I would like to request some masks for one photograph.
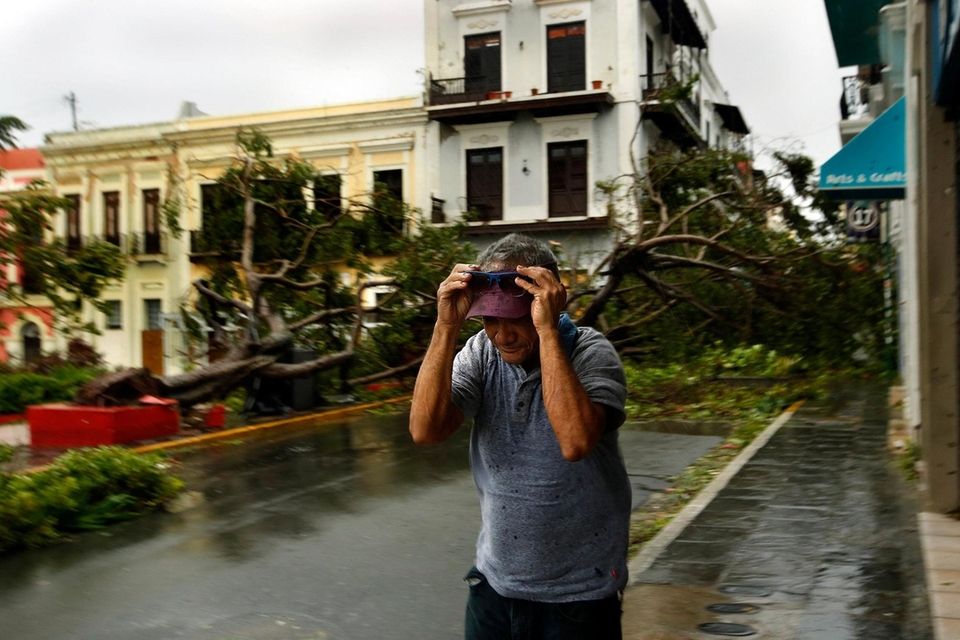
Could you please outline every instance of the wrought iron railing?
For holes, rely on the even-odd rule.
[[[431,105],[437,105],[467,102],[475,102],[487,99],[489,91],[483,77],[458,77],[460,78],[437,79],[430,79],[429,100]]]
[[[687,116],[695,126],[699,126],[701,114],[696,82],[692,83],[688,80],[678,80],[671,71],[641,75],[643,83],[642,93],[644,101],[658,101],[664,103],[672,103],[685,112]]]
[[[870,84],[858,75],[853,75],[842,78],[842,82],[843,90],[841,98],[841,114],[843,120],[858,119],[869,114],[869,100]]]
[[[159,232],[138,232],[126,234],[126,252],[132,255],[140,256],[161,255],[167,255],[167,234]]]
[[[222,238],[212,238],[202,229],[189,231],[189,252],[191,256],[207,256],[238,255],[241,250],[239,241],[227,243],[224,242]]]

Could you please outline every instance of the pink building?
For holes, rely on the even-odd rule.
[[[3,294],[12,283],[24,288],[28,283],[22,266],[17,263],[0,266],[0,362],[24,363],[39,357],[43,352],[54,349],[54,313],[45,298],[39,295],[28,305],[15,304]],[[0,195],[8,195],[24,190],[32,181],[46,179],[44,160],[39,149],[14,149],[0,152]],[[0,218],[5,212],[0,207]]]

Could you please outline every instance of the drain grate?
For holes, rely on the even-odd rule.
[[[757,612],[758,607],[752,604],[740,603],[719,603],[709,605],[705,608],[711,612],[721,614],[745,614]]]
[[[708,634],[735,637],[740,637],[753,635],[757,632],[752,628],[746,625],[731,623],[711,622],[709,623],[703,623],[698,625],[698,629],[703,632]]]
[[[771,595],[772,591],[766,587],[749,585],[726,584],[728,585],[722,585],[717,589],[723,593],[735,595],[740,595],[750,597],[767,597]]]

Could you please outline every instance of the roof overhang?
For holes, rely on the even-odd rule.
[[[707,49],[707,44],[689,7],[686,0],[650,0],[653,7],[659,17],[665,32],[669,32],[673,40],[678,44],[699,49]]]
[[[824,0],[839,66],[867,65],[881,63],[879,44],[880,9],[892,0]]]
[[[743,135],[751,133],[738,107],[726,104],[714,103],[714,109],[720,117],[724,127],[731,132]]]
[[[820,190],[829,197],[840,200],[904,199],[906,183],[905,138],[905,98],[901,98],[880,115],[866,128],[843,147],[821,167],[819,185]]]

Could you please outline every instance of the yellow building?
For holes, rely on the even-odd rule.
[[[102,333],[89,339],[113,366],[147,366],[156,373],[181,372],[188,361],[179,310],[193,301],[191,282],[203,274],[202,247],[196,246],[201,234],[204,187],[214,183],[236,155],[235,139],[238,129],[256,127],[272,140],[275,156],[295,155],[314,166],[321,175],[338,177],[324,181],[325,189],[335,189],[344,201],[360,198],[372,192],[374,182],[383,183],[410,205],[428,211],[431,199],[416,168],[425,166],[426,115],[419,97],[228,116],[199,116],[162,123],[77,132],[48,134],[43,149],[49,176],[58,193],[71,199],[75,205],[57,219],[57,232],[73,245],[97,236],[118,245],[130,259],[125,279],[105,290],[104,299],[111,303],[107,315],[92,308],[83,309],[84,318],[92,322]],[[161,204],[176,188],[183,196],[180,224],[185,232],[174,239],[162,223]]]

